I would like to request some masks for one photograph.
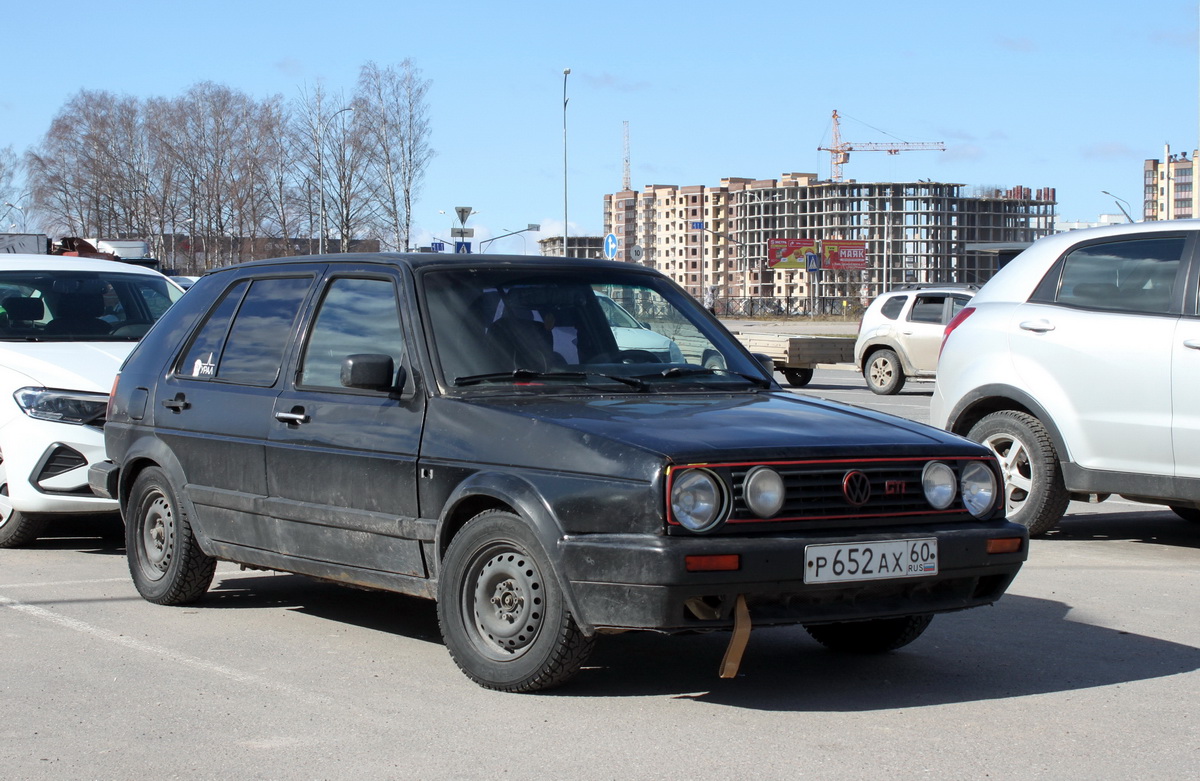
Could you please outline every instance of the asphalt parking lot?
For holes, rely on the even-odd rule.
[[[1167,511],[1120,501],[1074,506],[1058,530],[1032,544],[1030,560],[1006,597],[993,607],[938,617],[918,642],[884,657],[844,657],[824,650],[798,628],[755,630],[738,678],[723,681],[716,676],[727,635],[662,636],[630,634],[603,637],[589,667],[567,688],[540,695],[505,695],[479,689],[457,671],[440,641],[433,604],[395,595],[354,590],[295,576],[220,566],[210,595],[193,606],[166,609],[143,601],[132,587],[116,531],[73,524],[26,550],[0,550],[0,633],[5,665],[0,681],[0,764],[10,779],[121,778],[403,778],[672,779],[676,778],[1107,779],[1195,777],[1200,760],[1200,621],[1191,614],[1200,597],[1200,529]],[[912,382],[897,397],[876,397],[849,368],[823,369],[799,391],[925,420],[932,385]]]

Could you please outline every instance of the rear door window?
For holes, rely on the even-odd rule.
[[[177,367],[177,376],[203,380],[216,380],[232,383],[265,386],[273,385],[279,375],[289,337],[312,281],[312,277],[268,278],[240,282],[230,288],[202,325]]]

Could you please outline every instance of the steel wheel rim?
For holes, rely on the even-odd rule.
[[[140,517],[138,543],[141,555],[142,571],[150,578],[156,580],[162,578],[171,565],[175,536],[175,518],[173,509],[162,492],[156,492],[143,502],[143,509]]]
[[[473,642],[486,657],[499,661],[510,661],[524,655],[536,641],[544,624],[545,590],[541,573],[531,556],[511,544],[490,546],[478,552],[467,569],[463,594],[463,616]]]

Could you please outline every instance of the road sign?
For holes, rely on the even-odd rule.
[[[444,252],[445,248],[445,244],[442,242],[432,242],[430,246],[433,252]]]
[[[456,207],[455,210],[461,225],[465,225],[472,212],[472,207]]]
[[[469,238],[473,237],[474,228],[451,228],[451,234],[452,238]]]
[[[630,259],[634,262],[640,262],[644,256],[644,249],[639,245],[635,245],[629,250]]]
[[[810,272],[819,271],[821,268],[821,256],[815,252],[807,252],[805,256],[806,264],[806,270]]]
[[[704,230],[704,221],[691,221],[690,224],[690,230],[695,231]]]
[[[459,241],[455,243],[455,254],[471,254],[471,242]]]
[[[610,233],[606,235],[604,242],[604,251],[605,257],[611,260],[615,258],[617,253],[618,242],[615,234]]]

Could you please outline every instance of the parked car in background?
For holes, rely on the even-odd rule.
[[[996,453],[1004,470],[1009,517],[1039,534],[1053,528],[1072,499],[1103,499],[1115,493],[1132,500],[1168,505],[1181,517],[1200,521],[1200,312],[1197,307],[1197,281],[1200,264],[1196,251],[1200,222],[1173,220],[1067,232],[1041,239],[998,272],[948,326],[931,407],[931,421],[983,443]]]
[[[116,513],[116,502],[95,496],[88,486],[88,465],[104,459],[103,424],[108,395],[119,366],[139,339],[183,292],[159,272],[118,262],[39,255],[0,255],[0,547],[16,547],[34,540],[54,516]]]
[[[126,524],[129,567],[138,592],[151,603],[182,604],[200,599],[209,587],[217,559],[437,599],[441,632],[452,658],[472,681],[504,691],[532,691],[560,684],[580,670],[601,630],[733,631],[724,675],[733,675],[751,625],[801,624],[821,643],[838,650],[887,652],[922,634],[934,614],[988,604],[1000,598],[1026,558],[1027,533],[999,511],[999,469],[988,449],[930,426],[782,391],[769,371],[684,290],[655,270],[607,261],[424,254],[342,254],[247,263],[207,273],[163,318],[127,360],[116,387],[104,433],[111,462],[92,467],[91,484],[99,494],[119,498]],[[610,325],[609,299],[677,347],[666,351],[624,346],[630,325]],[[714,352],[722,367],[704,366]]]
[[[863,313],[854,347],[854,362],[873,392],[883,395],[898,394],[908,379],[934,379],[937,364],[938,352],[946,324],[970,301],[979,286],[963,284],[913,284],[898,288],[878,296]]]
[[[685,360],[679,346],[671,339],[653,330],[645,323],[640,321],[609,297],[598,293],[596,298],[613,333],[618,349],[623,351],[634,350],[645,350],[654,356],[656,360],[665,363],[683,362]]]

